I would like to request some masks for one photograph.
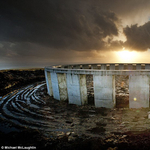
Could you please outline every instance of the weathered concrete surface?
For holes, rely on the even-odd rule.
[[[132,64],[128,64],[127,67],[128,70],[133,70],[133,65]]]
[[[150,69],[150,64],[145,64],[145,69]]]
[[[136,64],[136,70],[141,70],[141,64]]]
[[[119,64],[119,70],[124,70],[124,64]]]
[[[91,64],[91,69],[98,69],[98,68],[97,64],[93,64],[92,66]]]
[[[94,91],[95,105],[96,107],[100,107],[113,108],[114,106],[114,101],[113,99],[114,97],[113,85],[114,86],[113,78],[114,80],[113,76],[105,76],[95,75],[93,76],[94,84]]]
[[[45,71],[45,76],[47,88],[47,91],[50,96],[53,96],[52,86],[50,72],[49,71]]]
[[[50,72],[47,72],[48,87],[50,88],[48,88],[49,90],[49,95],[52,96],[53,96],[53,94],[52,85]]]
[[[134,108],[149,107],[149,77],[147,76],[129,76],[129,106],[130,108]]]
[[[66,74],[57,74],[58,81],[59,89],[60,100],[63,100],[64,101],[68,99],[67,88],[66,78]]]
[[[110,70],[115,70],[115,64],[110,64]]]
[[[89,69],[89,65],[82,65],[82,69]]]
[[[101,70],[106,70],[106,66],[107,68],[106,64],[102,64],[101,66]]]
[[[83,105],[88,103],[87,96],[87,92],[86,79],[86,75],[80,75],[80,89],[81,101],[82,105]]]
[[[60,100],[59,88],[58,83],[57,74],[52,72],[51,73],[51,78],[53,93],[53,97],[58,100]]]
[[[68,96],[69,102],[70,104],[74,104],[81,105],[81,101],[80,90],[80,82],[79,75],[73,74],[69,74],[69,73],[66,75],[67,79],[66,77],[67,81]]]

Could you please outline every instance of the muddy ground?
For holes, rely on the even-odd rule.
[[[66,102],[61,102],[53,99],[53,98],[46,94],[46,85],[44,89],[38,91],[46,103],[49,108],[49,112],[52,118],[51,123],[51,127],[54,131],[48,132],[39,130],[35,130],[28,128],[22,128],[13,125],[8,122],[1,121],[1,125],[5,126],[5,131],[3,131],[1,127],[0,136],[0,145],[5,147],[6,146],[22,146],[27,147],[31,146],[30,149],[58,149],[56,150],[67,149],[75,150],[77,149],[98,150],[102,150],[132,149],[145,149],[150,149],[150,119],[148,119],[148,113],[150,110],[149,108],[134,109],[124,108],[107,109],[105,108],[96,108],[92,105],[80,106],[73,105]],[[6,128],[8,128],[8,132],[6,132]],[[26,80],[28,79],[26,76]]]

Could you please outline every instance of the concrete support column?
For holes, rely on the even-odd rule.
[[[145,69],[149,70],[150,68],[150,64],[145,64]]]
[[[48,94],[51,96],[53,96],[52,85],[51,81],[51,77],[50,72],[49,72],[45,70],[45,75],[47,88]]]
[[[136,70],[141,70],[141,64],[136,64]]]
[[[70,74],[65,75],[67,76],[67,83],[68,95],[69,103],[74,104],[80,105],[82,104],[86,104],[87,102],[87,95],[86,80],[86,75],[82,75]]]
[[[80,69],[80,65],[75,65],[74,64],[73,69]]]
[[[53,72],[51,72],[51,80],[52,84],[53,94],[54,99],[60,100],[60,96],[59,91],[58,81],[57,74]]]
[[[110,64],[110,70],[115,70],[115,64]]]
[[[133,70],[133,65],[132,64],[128,64],[127,67],[128,70]]]
[[[93,75],[94,85],[94,93],[95,103],[95,107],[101,107],[112,108],[114,107],[116,102],[115,101],[115,77],[113,76],[107,76]]]
[[[107,68],[106,64],[101,64],[101,70],[106,70],[106,66]]]
[[[89,65],[82,65],[82,69],[89,69]]]
[[[60,100],[66,101],[68,99],[67,88],[66,78],[66,74],[57,74],[58,82],[59,90]]]
[[[124,70],[124,64],[119,64],[119,70]]]
[[[148,76],[144,76],[140,75],[142,76],[129,76],[129,108],[134,108],[149,107],[149,80]]]
[[[91,69],[98,69],[98,68],[97,64],[92,64],[91,67]]]

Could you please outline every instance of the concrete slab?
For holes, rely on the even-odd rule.
[[[47,88],[47,91],[50,96],[53,96],[52,86],[51,79],[50,72],[45,70],[45,76]]]
[[[68,96],[69,102],[70,104],[74,104],[81,105],[81,101],[80,90],[80,82],[79,75],[73,74],[68,74],[70,73],[66,74],[67,84]]]
[[[60,100],[60,97],[58,83],[57,74],[52,72],[51,73],[51,80],[52,84],[53,94],[54,99]]]
[[[95,105],[96,107],[100,107],[113,108],[114,106],[114,88],[115,90],[114,84],[114,80],[113,76],[105,76],[95,75],[93,76],[94,84],[94,93]]]

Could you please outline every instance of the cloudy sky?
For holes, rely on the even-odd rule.
[[[120,0],[0,0],[0,69],[11,68],[34,67],[42,67],[55,64],[78,63],[94,63],[98,62],[101,63],[107,62],[111,63],[116,62],[140,62],[146,63],[150,62],[150,0],[128,0],[124,1]]]

